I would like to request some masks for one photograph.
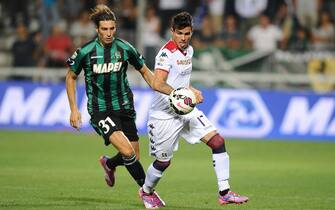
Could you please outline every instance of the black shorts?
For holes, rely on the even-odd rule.
[[[97,133],[103,137],[105,142],[106,146],[110,144],[109,138],[115,130],[116,131],[122,131],[129,140],[130,141],[138,141],[139,139],[135,122],[135,112],[132,110],[128,111],[119,111],[103,112],[95,113],[91,115],[90,123]]]

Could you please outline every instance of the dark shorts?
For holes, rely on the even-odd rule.
[[[135,112],[133,111],[114,111],[112,112],[103,112],[95,113],[91,115],[90,123],[97,133],[103,137],[105,142],[106,146],[110,144],[109,138],[115,130],[116,131],[122,131],[129,140],[130,141],[138,141],[139,139],[135,122]]]

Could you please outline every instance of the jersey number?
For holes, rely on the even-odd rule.
[[[115,127],[116,126],[114,122],[112,121],[110,117],[108,117],[104,120],[100,120],[98,124],[103,130],[104,134],[108,133],[110,129],[110,125],[111,127]]]
[[[205,126],[205,123],[200,119],[205,116],[201,115],[198,117],[197,116],[198,121],[204,126]]]

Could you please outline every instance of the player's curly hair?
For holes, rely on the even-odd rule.
[[[193,28],[193,20],[191,15],[187,12],[182,12],[172,17],[171,24],[171,26],[173,30],[178,29],[182,29],[186,27],[190,27]]]
[[[90,15],[90,19],[95,23],[96,27],[99,27],[99,21],[108,20],[116,21],[116,17],[113,11],[107,6],[103,4],[98,4],[92,11]]]

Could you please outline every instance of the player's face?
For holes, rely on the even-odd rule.
[[[98,36],[103,45],[109,44],[113,41],[114,35],[116,31],[116,25],[115,21],[109,20],[99,21],[99,26],[96,30],[98,34]]]
[[[190,27],[186,27],[182,29],[177,29],[171,30],[172,32],[172,40],[176,43],[178,48],[183,50],[187,48],[189,44],[192,34],[192,28]]]

